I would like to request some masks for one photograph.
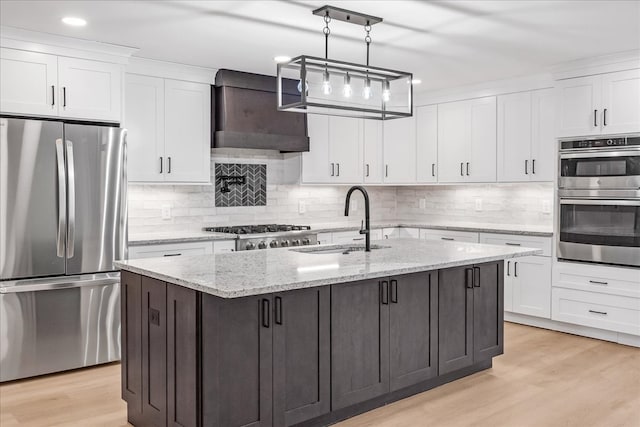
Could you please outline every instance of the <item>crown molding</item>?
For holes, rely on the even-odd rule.
[[[5,26],[0,26],[0,46],[8,48],[31,51],[62,56],[76,57],[114,63],[126,64],[130,56],[138,50],[137,48],[75,38]]]
[[[551,68],[551,72],[555,80],[559,80],[606,73],[640,68],[640,50],[629,50],[595,57],[583,58],[577,60],[560,63]]]
[[[217,70],[208,68],[150,59],[137,57],[131,57],[125,69],[125,73],[165,78],[195,82],[213,85],[215,81],[215,77]]]

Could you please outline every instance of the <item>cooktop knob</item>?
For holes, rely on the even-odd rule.
[[[302,244],[305,245],[310,245],[311,242],[309,238],[306,238],[302,240]]]
[[[268,246],[267,245],[265,241],[261,241],[260,243],[259,241],[258,248],[260,249],[264,249]]]
[[[251,242],[248,242],[245,247],[246,250],[251,250],[255,249],[255,244]]]
[[[280,243],[282,247],[285,247],[289,246],[289,240],[282,240],[284,241],[280,241],[282,242]]]
[[[277,248],[278,246],[278,241],[274,240],[272,240],[269,245],[272,248]]]
[[[299,246],[300,244],[300,240],[298,239],[294,239],[296,240],[292,240],[292,243],[291,241],[292,246]]]

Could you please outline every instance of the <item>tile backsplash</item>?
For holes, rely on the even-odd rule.
[[[215,207],[248,206],[265,206],[267,203],[267,164],[215,163],[214,169],[215,185]]]
[[[359,195],[354,195],[357,207],[351,211],[348,218],[344,218],[344,201],[349,186],[327,185],[300,185],[296,181],[298,175],[290,172],[292,165],[299,164],[299,156],[259,150],[215,150],[212,155],[211,166],[212,177],[216,175],[216,164],[263,165],[266,171],[266,204],[261,206],[219,206],[216,199],[217,185],[197,185],[129,184],[129,234],[151,233],[161,231],[198,230],[205,226],[234,224],[289,223],[311,226],[339,222],[358,226],[364,215],[364,203]],[[519,184],[482,184],[435,186],[405,186],[399,187],[367,186],[371,201],[373,221],[467,221],[482,223],[551,226],[553,215],[544,208],[553,207],[553,183],[523,183]],[[164,207],[170,207],[171,219],[163,219],[161,213]],[[420,207],[420,199],[425,199],[424,209]],[[229,185],[231,191],[237,186]],[[478,198],[481,206],[477,209]]]

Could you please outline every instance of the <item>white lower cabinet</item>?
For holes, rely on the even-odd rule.
[[[216,253],[234,252],[236,247],[236,241],[234,240],[218,240],[213,242],[213,252]]]
[[[159,244],[132,246],[129,247],[129,259],[151,258],[158,257],[167,257],[187,255],[201,255],[213,253],[213,243],[210,241],[203,241],[201,242],[189,242],[181,243]]]
[[[425,229],[420,229],[419,234],[421,239],[429,240],[450,241],[459,241],[473,243],[479,243],[479,234],[475,232],[460,231],[454,230]]]
[[[364,244],[365,240],[365,235],[359,233],[359,230],[349,230],[351,231],[337,232],[331,233],[331,242],[327,242],[325,243],[342,244]],[[374,229],[370,231],[370,236],[371,240],[378,240],[382,239],[382,229]],[[319,242],[321,237],[319,234],[318,236]]]
[[[550,318],[551,314],[551,258],[540,256],[525,256],[506,261],[505,270],[505,310],[527,315],[546,318]],[[507,300],[509,294],[511,294],[511,301]],[[509,287],[509,292],[506,291]]]
[[[386,239],[390,239],[411,238],[418,239],[420,235],[420,230],[416,228],[400,227],[393,228],[384,228],[382,231],[382,238]]]

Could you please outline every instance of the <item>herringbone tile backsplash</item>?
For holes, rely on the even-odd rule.
[[[267,164],[215,163],[215,207],[222,207],[249,206],[266,206],[267,202]],[[222,192],[223,183],[222,176],[241,177],[245,178],[245,184],[228,184],[229,192]]]

